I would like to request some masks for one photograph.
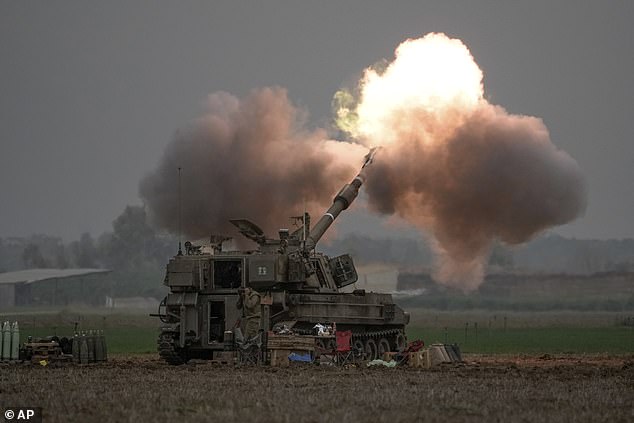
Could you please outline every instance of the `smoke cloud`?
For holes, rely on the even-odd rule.
[[[350,96],[339,94],[347,103],[338,103],[337,115],[360,141],[370,146],[383,145],[376,157],[366,185],[370,208],[381,213],[400,216],[433,235],[438,256],[438,268],[434,279],[469,292],[481,283],[490,248],[496,239],[509,244],[522,243],[549,227],[571,221],[585,209],[585,184],[577,162],[552,144],[548,131],[540,119],[509,114],[501,107],[490,104],[483,97],[482,73],[463,42],[438,34],[430,34],[423,38],[404,42],[396,51],[396,59],[381,73],[369,68],[360,84],[358,103],[350,109]]]
[[[421,145],[423,140],[416,138],[383,149],[376,159],[367,184],[370,207],[384,214],[396,214],[424,229],[429,229],[437,241],[439,256],[439,267],[436,278],[444,283],[468,290],[477,287],[482,279],[484,268],[492,242],[497,239],[508,244],[523,243],[545,229],[574,219],[584,207],[585,191],[579,168],[573,159],[553,145],[541,120],[530,117],[508,115],[502,108],[483,104],[441,143]]]
[[[281,227],[289,226],[288,216],[300,215],[305,208],[314,215],[322,211],[328,205],[341,186],[355,175],[366,149],[358,145],[328,140],[324,130],[304,130],[305,113],[292,105],[284,88],[265,88],[254,91],[241,100],[227,93],[216,93],[209,96],[205,115],[191,123],[188,127],[178,131],[168,146],[158,167],[141,181],[140,194],[155,222],[161,226],[174,232],[178,231],[178,186],[177,169],[182,166],[182,231],[190,237],[205,238],[212,234],[233,234],[235,230],[228,220],[232,218],[246,218],[261,226],[270,236]]]
[[[483,74],[465,45],[459,40],[435,33],[401,43],[392,62],[384,62],[379,69],[367,68],[357,88],[335,94],[335,123],[354,143],[329,140],[324,129],[306,130],[305,113],[293,106],[282,88],[262,88],[241,99],[225,93],[210,94],[206,114],[175,134],[156,170],[141,180],[140,193],[156,223],[175,232],[178,228],[178,168],[182,166],[182,231],[192,238],[234,233],[229,218],[249,218],[270,234],[284,225],[288,216],[300,214],[305,208],[315,216],[331,203],[334,194],[355,175],[368,147],[382,146],[367,173],[368,206],[377,213],[400,216],[433,236],[438,258],[435,280],[469,292],[481,283],[491,246],[498,240],[511,245],[525,242],[547,228],[573,220],[585,210],[586,190],[581,170],[575,160],[554,145],[542,120],[534,117],[514,115],[484,99]]]

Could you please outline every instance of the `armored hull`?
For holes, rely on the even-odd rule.
[[[296,282],[263,282],[261,274],[252,279],[250,270],[262,271],[268,261],[272,268],[274,261],[268,260],[258,253],[244,255],[211,255],[177,256],[169,264],[165,281],[171,291],[162,303],[161,315],[164,322],[159,340],[159,352],[169,363],[178,364],[193,358],[214,358],[214,353],[233,348],[233,332],[243,324],[241,311],[238,307],[239,289],[249,286],[256,287],[262,298],[261,330],[267,331],[277,326],[285,326],[300,334],[312,334],[315,324],[336,324],[337,330],[352,330],[355,346],[366,351],[368,358],[376,358],[386,351],[397,351],[405,345],[404,329],[410,317],[394,303],[391,295],[357,290],[350,293],[339,292],[334,278],[328,277],[331,273],[324,273],[322,281],[324,286],[293,289]],[[317,267],[331,261],[327,256],[319,255],[314,258]],[[351,259],[346,256],[346,261],[352,265]]]
[[[158,315],[164,323],[158,343],[160,355],[172,364],[180,364],[191,358],[214,358],[220,351],[235,349],[234,335],[238,328],[244,329],[243,313],[240,309],[243,290],[253,290],[258,297],[258,326],[263,333],[282,326],[301,334],[310,334],[315,324],[334,324],[340,330],[352,330],[352,341],[357,349],[365,351],[366,357],[373,359],[388,351],[397,351],[405,346],[405,327],[410,317],[393,302],[392,295],[355,290],[351,293],[341,292],[342,288],[354,284],[358,277],[352,258],[348,254],[332,258],[315,251],[316,244],[340,213],[352,203],[365,179],[366,167],[372,162],[374,151],[370,151],[358,175],[336,195],[331,206],[311,230],[310,217],[307,213],[294,219],[302,224],[293,232],[283,228],[276,239],[266,237],[261,229],[246,219],[236,219],[231,221],[243,235],[257,244],[258,248],[251,251],[223,251],[224,237],[212,237],[208,245],[185,244],[185,251],[178,254],[168,263],[164,283],[171,291],[162,303]]]

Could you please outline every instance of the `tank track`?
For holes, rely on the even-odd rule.
[[[404,334],[403,330],[399,329],[391,329],[387,330],[375,331],[360,333],[355,333],[354,330],[352,336],[353,340],[358,339],[364,340],[371,338],[377,340],[384,338],[388,339],[394,337],[392,338],[396,338],[399,334]]]
[[[355,352],[361,357],[370,360],[381,358],[385,352],[400,352],[406,348],[406,337],[403,329],[394,328],[392,329],[355,333],[352,334],[352,345]],[[330,339],[328,344],[323,343],[320,347],[329,350],[334,348],[334,340]],[[301,329],[300,334],[309,335],[311,331]]]
[[[377,349],[377,351],[371,359],[376,358],[381,358],[381,352],[379,351],[381,340],[388,343],[384,344],[384,348],[383,352],[391,351],[394,352],[399,352],[406,348],[406,339],[404,331],[400,329],[389,329],[387,330],[373,331],[362,333],[353,333],[352,338],[352,343],[359,342],[367,348],[368,339],[374,341],[374,344]]]
[[[373,331],[369,332],[355,333],[353,329],[352,339],[360,339],[364,340],[370,338],[376,339],[385,338],[395,337],[400,334],[404,336],[404,331],[401,329],[388,329],[390,330]],[[312,330],[303,329],[297,330],[296,328],[296,332],[301,335],[309,335],[313,334]]]
[[[359,332],[355,333],[353,329],[352,342],[359,341],[363,344],[365,344],[367,340],[372,339],[377,345],[381,339],[387,340],[391,351],[397,352],[404,349],[407,345],[406,337],[403,329],[394,328],[392,329],[364,332]],[[313,331],[304,329],[296,331],[302,335],[311,335]]]
[[[180,365],[185,364],[188,360],[186,356],[181,352],[176,349],[176,340],[173,334],[169,332],[165,332],[160,334],[157,342],[158,344],[158,348],[159,356],[169,364],[172,365]]]

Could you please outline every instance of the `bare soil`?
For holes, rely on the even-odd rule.
[[[203,362],[174,367],[166,365],[153,355],[138,356],[116,356],[107,363],[90,365],[0,365],[0,407],[17,406],[43,406],[44,422],[121,422],[168,421],[313,422],[410,422],[414,421],[445,422],[524,422],[528,421],[567,422],[634,422],[634,356],[467,356],[465,364],[430,369],[349,367],[341,368],[308,365],[286,368],[224,366]]]

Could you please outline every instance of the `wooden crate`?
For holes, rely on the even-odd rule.
[[[420,368],[427,368],[431,367],[429,351],[427,349],[415,352],[410,352],[408,358],[407,363],[409,367]]]
[[[274,349],[270,351],[270,365],[274,367],[285,367],[290,365],[288,357],[292,350],[284,349]]]
[[[313,352],[315,349],[315,339],[313,336],[291,335],[277,335],[270,332],[268,333],[267,348],[270,350],[287,350],[308,351]]]

